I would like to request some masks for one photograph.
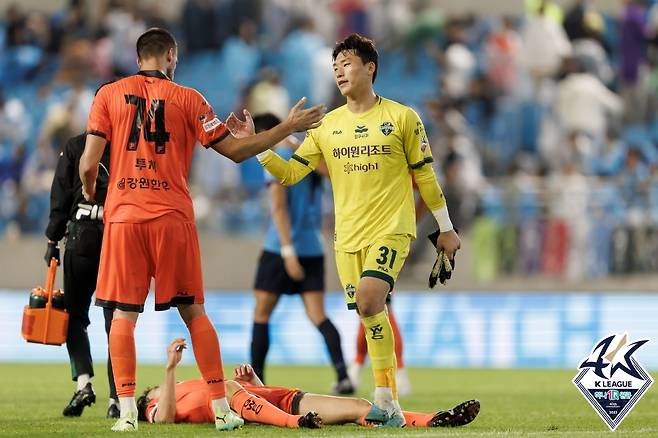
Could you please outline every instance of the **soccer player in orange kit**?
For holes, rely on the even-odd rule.
[[[340,397],[307,393],[298,389],[263,385],[249,364],[244,364],[235,368],[234,379],[226,382],[228,398],[232,409],[250,422],[292,428],[304,427],[315,428],[323,424],[330,425],[352,423],[370,427],[384,425],[388,419],[388,413],[364,399],[349,397]],[[186,347],[185,339],[174,339],[168,348],[168,355],[164,382],[158,386],[146,389],[137,402],[140,420],[155,423],[210,423],[214,420],[208,387],[203,380],[198,379],[176,382],[175,370],[182,357],[182,352]],[[466,425],[474,420],[479,413],[480,403],[474,399],[458,404],[451,410],[427,414],[407,411],[403,411],[407,426],[416,427],[453,427]]]
[[[231,411],[226,398],[219,343],[215,329],[205,313],[199,245],[187,180],[193,151],[197,142],[237,162],[269,149],[292,133],[319,126],[325,110],[321,105],[303,110],[304,98],[292,108],[286,121],[267,131],[240,139],[233,137],[202,95],[195,90],[173,83],[173,77],[177,62],[177,43],[169,31],[153,27],[141,35],[136,42],[138,73],[103,86],[97,92],[89,116],[86,145],[79,167],[85,199],[90,202],[94,200],[98,164],[107,143],[112,142],[110,177],[104,213],[105,230],[96,293],[96,305],[114,310],[109,345],[114,371],[121,416],[111,430],[134,431],[138,428],[135,398],[136,372],[135,325],[148,293],[151,278],[155,278],[155,310],[165,310],[175,305],[189,329],[196,361],[210,391],[217,430],[231,430],[242,425],[244,421]]]

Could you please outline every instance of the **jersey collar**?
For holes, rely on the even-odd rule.
[[[141,70],[136,74],[148,77],[153,77],[167,80],[171,80],[167,75],[158,70]]]

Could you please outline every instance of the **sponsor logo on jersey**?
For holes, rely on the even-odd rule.
[[[356,163],[349,163],[349,162],[344,165],[344,172],[349,175],[353,172],[359,172],[366,173],[372,171],[378,170],[378,163],[362,163],[364,164]]]
[[[348,158],[355,158],[382,155],[391,155],[391,145],[384,145],[372,145],[352,146],[348,146],[336,148],[333,148],[332,153],[333,157],[340,159],[345,157]]]
[[[356,139],[369,137],[368,136],[369,134],[367,133],[368,129],[365,125],[358,125],[354,130],[355,134],[354,138]]]
[[[653,383],[652,378],[634,356],[638,349],[648,342],[646,338],[629,343],[627,334],[612,334],[600,340],[594,347],[588,357],[583,360],[579,367],[579,372],[572,381],[589,403],[611,430],[615,430]]]
[[[333,130],[332,133],[332,135],[338,135],[342,134],[342,130]]]
[[[386,136],[390,135],[394,130],[394,127],[392,123],[387,121],[387,122],[382,123],[380,126],[380,131]]]
[[[203,128],[206,133],[207,133],[213,130],[221,124],[220,120],[216,117],[211,120],[207,122],[203,123]]]
[[[421,140],[420,145],[421,152],[425,152],[426,149],[429,145],[428,139],[427,138],[425,134]]]

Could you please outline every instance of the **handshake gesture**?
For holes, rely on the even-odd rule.
[[[288,125],[292,132],[301,132],[319,127],[326,111],[325,105],[318,105],[305,109],[306,97],[302,97],[291,109],[287,118],[283,123]],[[237,138],[243,138],[255,134],[255,130],[253,118],[247,109],[243,110],[244,120],[239,119],[232,111],[225,123],[232,135]]]

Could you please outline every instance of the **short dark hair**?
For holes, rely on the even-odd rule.
[[[334,62],[339,54],[345,51],[351,51],[361,59],[363,63],[373,62],[375,66],[375,70],[373,74],[372,81],[374,83],[376,78],[378,67],[378,53],[373,40],[359,34],[353,33],[341,41],[336,43],[332,55],[333,62]]]
[[[259,114],[253,118],[256,133],[271,129],[282,122],[277,116],[273,114],[268,112],[268,113]]]
[[[137,40],[136,45],[137,54],[139,59],[143,59],[163,55],[171,48],[176,48],[177,44],[175,38],[168,30],[162,28],[154,27],[144,32]]]
[[[148,422],[148,419],[146,415],[146,410],[151,399],[147,396],[149,392],[157,387],[148,387],[137,400],[136,402],[138,413],[138,421]]]

